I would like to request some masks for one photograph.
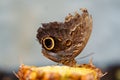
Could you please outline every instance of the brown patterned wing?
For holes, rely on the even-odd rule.
[[[43,27],[41,27],[38,29],[37,38],[39,41],[41,45],[42,43],[42,53],[48,58],[56,62],[61,63],[67,65],[73,65],[77,62],[74,59],[84,48],[90,36],[92,29],[92,17],[91,17],[86,9],[80,9],[82,10],[82,14],[81,15],[77,13],[74,14],[76,15],[72,15],[70,14],[65,18],[65,22],[63,23],[58,22],[54,22],[46,23],[42,24]]]

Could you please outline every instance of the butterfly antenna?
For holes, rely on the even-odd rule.
[[[21,56],[19,56],[19,61],[20,65],[23,64],[23,61]]]
[[[76,59],[82,59],[90,56],[94,54],[96,54],[92,52],[92,53],[86,55],[78,58]],[[91,59],[90,61],[92,61]]]

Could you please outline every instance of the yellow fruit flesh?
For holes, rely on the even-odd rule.
[[[21,65],[21,66],[18,72],[18,76],[19,80],[100,80],[98,79],[102,76],[99,76],[99,72],[95,69],[99,69],[98,68],[94,68],[82,66],[83,67],[77,67],[61,66],[49,66],[37,67],[29,66]]]

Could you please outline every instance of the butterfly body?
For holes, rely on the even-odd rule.
[[[86,9],[80,9],[82,10],[82,14],[81,15],[77,13],[74,14],[76,15],[72,15],[70,14],[65,18],[65,22],[64,23],[60,22],[55,22],[45,23],[41,25],[43,26],[39,28],[37,32],[38,32],[37,34],[37,38],[40,44],[42,44],[42,52],[44,55],[45,56],[50,59],[56,62],[61,63],[65,65],[67,65],[72,66],[76,64],[75,57],[80,54],[80,52],[84,49],[85,45],[86,45],[91,33],[92,29],[92,17],[91,17]]]

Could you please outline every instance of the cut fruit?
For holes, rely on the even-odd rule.
[[[94,65],[90,64],[83,64],[81,65],[72,67],[68,66],[47,66],[39,67],[31,66],[21,65],[17,75],[19,79],[20,80],[99,80],[103,75],[100,69],[95,67]]]

